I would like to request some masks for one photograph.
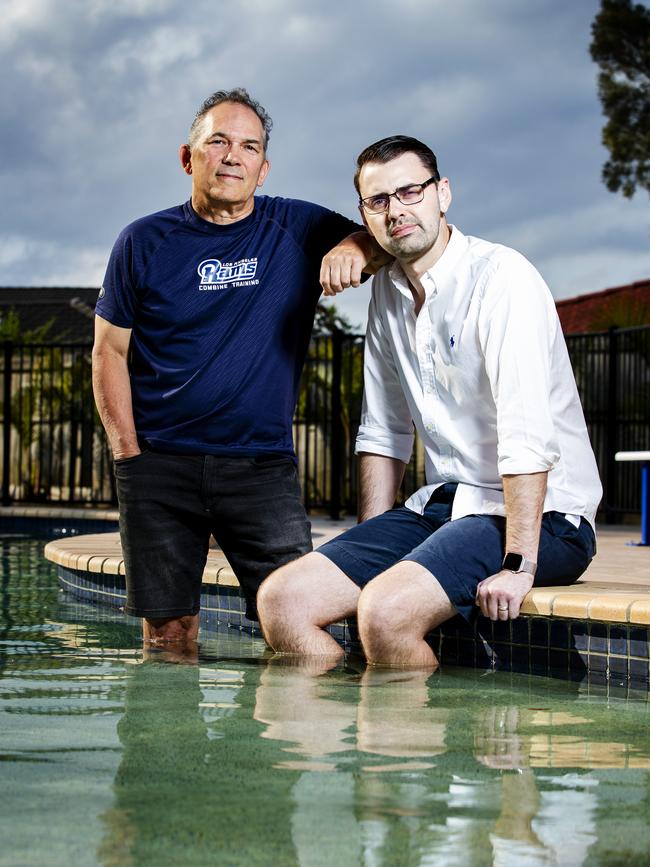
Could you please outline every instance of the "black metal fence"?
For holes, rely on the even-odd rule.
[[[612,328],[606,332],[571,335],[567,337],[567,344],[583,406],[590,437],[600,471],[604,492],[600,510],[602,518],[611,523],[623,520],[627,515],[640,513],[641,498],[640,465],[635,463],[617,463],[614,457],[617,451],[638,451],[650,449],[650,325],[621,329]]]
[[[4,344],[1,351],[2,503],[115,504],[110,451],[92,400],[90,346],[77,344]],[[638,465],[615,463],[615,451],[650,449],[650,326],[567,337],[567,342],[605,490],[601,514],[607,521],[618,521],[640,510],[640,474]],[[354,443],[361,410],[362,392],[363,336],[336,333],[313,338],[304,371],[294,421],[294,437],[307,510],[327,511],[333,516],[356,511],[358,482]],[[417,438],[413,458],[406,473],[403,490],[411,492],[424,482],[424,455]]]

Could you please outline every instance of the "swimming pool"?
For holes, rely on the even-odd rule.
[[[286,664],[273,658],[259,639],[237,633],[212,635],[203,643],[199,665],[168,664],[155,654],[144,661],[136,624],[106,610],[76,602],[59,591],[54,567],[41,558],[42,542],[17,538],[0,539],[2,590],[0,625],[0,729],[2,736],[1,865],[156,865],[323,865],[644,864],[650,862],[650,730],[646,695],[619,697],[615,690],[523,675],[448,668],[428,678],[413,673],[369,671],[354,657],[332,671]]]

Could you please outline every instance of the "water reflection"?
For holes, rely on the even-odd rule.
[[[169,863],[192,864],[301,865],[542,864],[650,863],[650,740],[647,703],[593,697],[583,687],[535,678],[447,669],[430,676],[409,672],[367,670],[357,659],[335,668],[270,657],[260,640],[219,638],[204,644],[198,664],[153,651],[143,658],[138,633],[98,609],[71,603],[57,593],[54,578],[32,562],[33,576],[25,573],[25,558],[12,552],[5,562],[0,631],[0,722],[3,732],[7,801],[0,818],[13,863],[70,864],[71,839],[87,861],[110,865]]]
[[[281,748],[262,744],[259,724],[253,720],[248,702],[255,694],[249,688],[258,678],[258,670],[233,671],[231,667],[204,669],[198,666],[148,661],[133,667],[126,685],[124,716],[118,725],[118,734],[124,750],[114,786],[115,804],[104,816],[107,832],[99,852],[103,864],[216,863],[255,864],[263,852],[267,863],[294,864],[290,831],[291,801],[289,796],[294,780],[289,776],[272,772]]]

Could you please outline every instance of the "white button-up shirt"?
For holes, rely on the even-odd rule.
[[[355,450],[410,461],[415,427],[424,445],[426,485],[410,497],[405,506],[421,514],[434,489],[447,482],[458,482],[451,520],[470,514],[505,514],[501,475],[549,472],[544,510],[585,517],[593,526],[602,489],[563,335],[550,291],[532,264],[512,249],[463,234],[454,226],[441,259],[420,279],[426,296],[418,316],[406,276],[397,262],[383,268],[374,278],[366,339],[364,407]]]

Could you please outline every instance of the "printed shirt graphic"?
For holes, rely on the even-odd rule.
[[[265,452],[293,454],[292,419],[300,376],[309,341],[315,307],[321,291],[318,278],[322,256],[345,236],[360,229],[357,224],[325,208],[302,201],[259,196],[252,215],[227,226],[212,224],[197,216],[189,203],[138,220],[122,231],[111,254],[96,314],[117,326],[132,329],[130,371],[137,434],[161,451],[191,454],[205,453],[250,456]]]

